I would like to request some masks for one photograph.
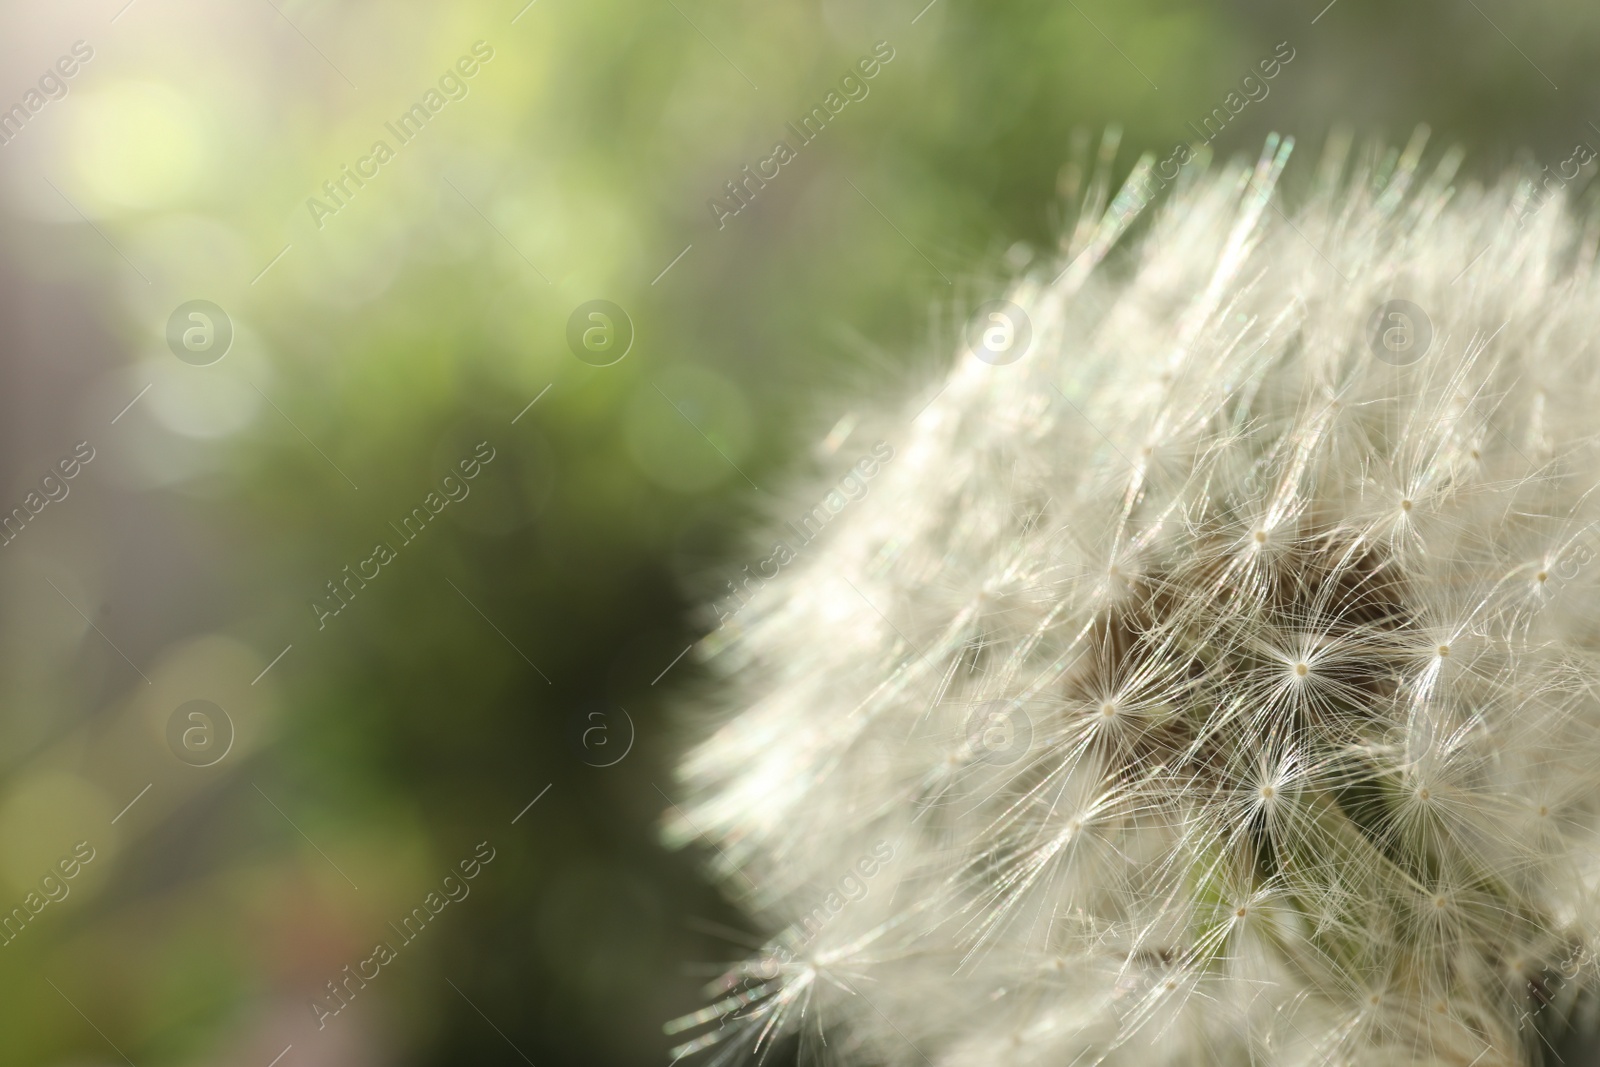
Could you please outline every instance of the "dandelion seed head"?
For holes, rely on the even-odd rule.
[[[1190,164],[1165,198],[1145,196],[1149,160],[1113,195],[1106,158],[1056,263],[1036,258],[1005,296],[1030,325],[1027,349],[1003,364],[961,353],[923,393],[837,425],[830,456],[881,438],[894,452],[821,537],[753,595],[717,655],[729,704],[683,761],[671,840],[705,839],[726,887],[772,932],[760,966],[738,965],[675,1030],[712,1027],[678,1047],[732,1067],[794,1033],[828,1063],[1019,1067],[1047,1063],[1531,1067],[1600,991],[1600,573],[1587,540],[1600,526],[1600,333],[1594,230],[1554,204],[1516,225],[1517,175],[1490,187],[1457,180],[1458,153],[1424,167],[1421,140],[1389,154],[1335,143],[1302,192],[1278,192],[1288,145],[1274,137],[1256,162]]]

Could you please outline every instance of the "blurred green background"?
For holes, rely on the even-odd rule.
[[[1302,169],[1335,125],[1400,142],[1420,123],[1469,150],[1467,176],[1490,177],[1521,154],[1553,169],[1579,142],[1600,146],[1600,8],[1570,0],[1335,1],[857,0],[739,5],[721,0],[369,2],[73,0],[0,12],[0,108],[22,107],[0,150],[0,309],[6,329],[0,400],[5,499],[30,517],[0,552],[0,906],[29,909],[0,954],[0,1063],[67,1065],[662,1064],[665,1019],[699,1008],[706,979],[765,932],[702,880],[703,856],[658,845],[675,760],[716,684],[690,647],[716,623],[704,608],[758,553],[761,517],[799,511],[793,471],[843,469],[859,452],[816,445],[857,404],[886,402],[940,373],[966,307],[991,295],[1004,271],[1053,246],[1064,214],[1056,196],[1075,130],[1124,129],[1120,167],[1204,135],[1204,116],[1224,108],[1218,153],[1253,152],[1272,129],[1299,137]],[[234,333],[223,359],[180,361],[165,337],[174,309],[201,298],[221,307]],[[567,340],[573,311],[598,298],[622,308],[627,354],[580,359]],[[461,862],[491,849],[494,859],[408,943],[396,927]],[[788,131],[873,52],[892,55],[808,144]],[[311,1005],[385,939],[399,951],[335,1016]],[[170,724],[192,699],[223,709],[204,744],[230,743],[205,767]],[[782,139],[796,152],[736,215],[726,188]],[[35,508],[27,494],[81,441],[95,451],[64,497]],[[25,903],[78,841],[94,850],[57,902]],[[381,541],[396,551],[335,615],[328,584],[363,566]],[[409,544],[394,527],[445,490],[456,494]],[[493,457],[470,482],[443,482],[481,444]],[[386,127],[420,103],[427,121],[404,142]],[[1241,85],[1262,61],[1289,54],[1272,79]]]

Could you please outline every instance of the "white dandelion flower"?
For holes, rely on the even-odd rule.
[[[718,651],[733,709],[682,764],[685,799],[670,836],[707,839],[747,905],[776,931],[763,953],[727,973],[710,1008],[668,1027],[715,1063],[736,1063],[797,1032],[829,1063],[901,1065],[1507,1065],[1532,1063],[1587,1006],[1600,928],[1600,567],[1589,566],[1600,507],[1600,281],[1593,270],[1599,235],[1558,204],[1530,214],[1527,181],[1452,185],[1458,154],[1423,169],[1421,136],[1401,152],[1330,150],[1297,209],[1275,192],[1290,146],[1273,138],[1255,165],[1195,163],[1153,204],[1149,158],[1114,198],[1100,173],[1060,260],[1015,281],[999,319],[980,323],[945,379],[896,410],[860,414],[841,434],[894,449],[822,535],[750,595]],[[1106,255],[1137,219],[1127,252]]]

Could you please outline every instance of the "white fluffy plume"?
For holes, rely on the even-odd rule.
[[[852,440],[884,439],[896,452],[801,557],[749,596],[715,653],[736,710],[685,760],[675,837],[710,840],[733,890],[776,935],[716,985],[712,1007],[670,1025],[688,1051],[733,1064],[796,1032],[822,1061],[862,1065],[1502,1065],[1534,1063],[1587,1003],[1600,936],[1600,572],[1593,545],[1600,514],[1600,293],[1593,232],[1515,175],[1494,188],[1452,184],[1457,156],[1424,170],[1420,137],[1403,152],[1330,150],[1298,199],[1275,192],[1290,146],[1273,139],[1256,165],[1192,163],[1153,204],[1150,160],[1110,199],[1101,167],[1061,258],[1015,282],[999,350],[964,349],[941,386],[861,421]]]

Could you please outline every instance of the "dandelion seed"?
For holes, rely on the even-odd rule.
[[[1192,163],[1164,203],[1137,183],[1111,196],[1107,152],[1061,260],[1016,280],[1006,298],[1031,326],[1028,351],[1002,365],[960,354],[944,379],[899,409],[864,406],[852,432],[876,433],[896,455],[808,553],[748,596],[737,635],[711,659],[726,672],[730,714],[684,761],[671,841],[706,838],[729,886],[773,931],[757,962],[736,965],[674,1032],[707,1028],[677,1048],[723,1067],[758,1058],[789,1034],[817,1061],[981,1067],[1183,1064],[1532,1067],[1600,998],[1600,647],[1600,573],[1582,539],[1600,520],[1600,334],[1595,229],[1554,208],[1509,226],[1521,175],[1487,188],[1455,178],[1456,155],[1425,170],[1420,139],[1399,154],[1335,145],[1298,204],[1275,192],[1289,146],[1274,137],[1254,164]],[[1149,217],[1136,247],[1114,253],[1138,210]],[[1431,345],[1415,359],[1395,349],[1425,324]]]

